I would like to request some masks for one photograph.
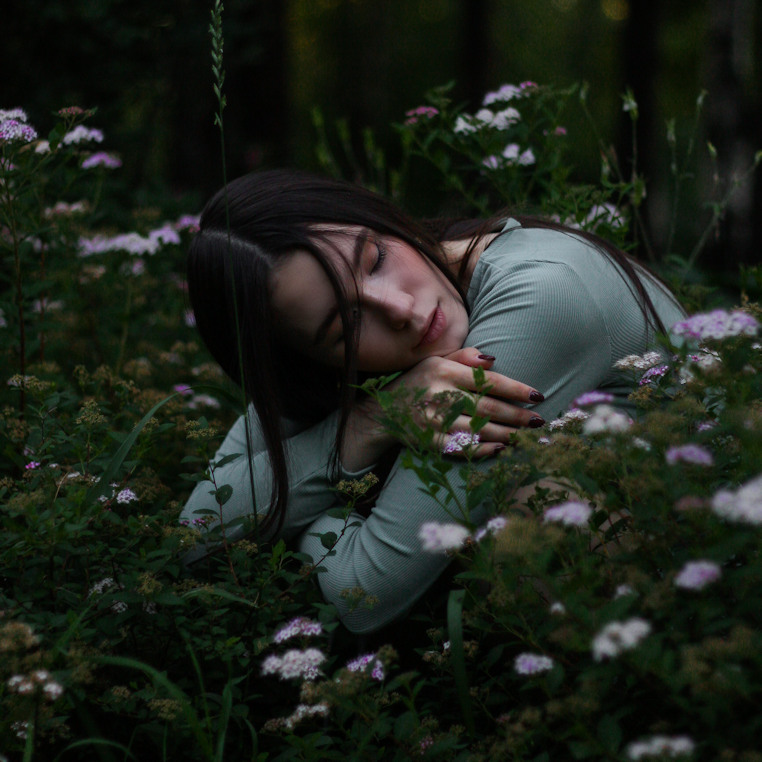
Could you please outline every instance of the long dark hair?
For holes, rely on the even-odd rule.
[[[201,215],[199,229],[190,246],[188,258],[189,297],[200,335],[216,361],[236,384],[242,385],[258,416],[274,476],[269,510],[258,527],[268,535],[281,529],[288,496],[288,467],[282,424],[284,416],[312,425],[336,410],[340,410],[332,464],[336,470],[345,427],[355,396],[359,376],[356,362],[359,327],[336,270],[325,253],[326,240],[315,227],[324,224],[361,226],[382,235],[401,239],[419,251],[454,285],[468,309],[462,284],[445,265],[440,246],[441,241],[471,238],[476,242],[482,235],[500,230],[506,215],[488,220],[441,220],[426,224],[415,221],[387,199],[354,184],[293,170],[276,170],[246,175],[228,184],[208,202]],[[280,261],[297,249],[308,251],[322,266],[334,289],[345,334],[348,338],[343,369],[328,368],[280,343],[274,330],[269,294],[271,274]],[[584,237],[620,266],[649,323],[658,330],[665,330],[631,258],[599,237],[535,218],[516,217],[526,227],[548,227]],[[460,272],[461,279],[474,246],[470,246]]]

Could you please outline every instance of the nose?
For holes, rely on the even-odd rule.
[[[363,291],[363,299],[364,306],[375,311],[395,330],[402,330],[414,319],[414,299],[412,295],[403,291],[391,289],[380,284],[378,285],[366,285]]]

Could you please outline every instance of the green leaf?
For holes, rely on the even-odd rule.
[[[218,505],[223,506],[229,500],[233,493],[233,487],[226,483],[213,492],[216,501]]]
[[[451,645],[451,656],[457,692],[465,725],[471,735],[475,732],[473,712],[468,686],[463,642],[462,619],[463,602],[466,590],[451,590],[448,600],[447,611],[447,621],[449,637]]]
[[[242,456],[242,453],[233,453],[225,456],[220,460],[214,463],[213,466],[216,469],[221,468],[237,459]]]
[[[174,393],[152,407],[124,440],[106,467],[98,482],[90,488],[86,494],[85,500],[88,505],[94,503],[111,488],[110,484],[114,479],[119,469],[139,435],[147,423],[162,406],[179,394]]]

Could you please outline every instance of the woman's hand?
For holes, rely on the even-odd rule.
[[[484,354],[474,347],[466,347],[443,357],[435,356],[427,358],[396,379],[388,388],[404,386],[411,390],[426,389],[417,407],[422,417],[418,424],[432,426],[442,432],[442,437],[437,438],[438,446],[445,447],[451,435],[460,432],[472,433],[471,415],[461,414],[445,430],[440,426],[442,405],[436,403],[443,393],[462,392],[471,393],[476,402],[475,415],[490,421],[479,430],[480,445],[470,448],[473,454],[483,456],[492,454],[505,446],[513,432],[522,427],[540,427],[545,421],[530,409],[512,403],[536,404],[544,399],[543,395],[532,387],[490,370],[495,358]],[[484,369],[484,385],[480,390],[474,377],[473,368]]]
[[[447,429],[443,431],[437,412],[443,408],[437,401],[443,393],[463,392],[475,394],[479,392],[472,369],[481,367],[484,371],[486,392],[478,401],[475,410],[477,416],[491,419],[479,431],[480,443],[469,450],[476,456],[489,456],[503,448],[514,431],[525,426],[540,427],[545,421],[531,410],[511,403],[534,404],[543,401],[543,395],[532,387],[489,370],[495,359],[472,347],[466,347],[443,357],[433,356],[425,359],[401,375],[385,388],[389,390],[404,387],[412,391],[421,389],[426,390],[416,405],[420,417],[419,426],[432,426],[442,433],[435,440],[438,446],[444,449],[451,435],[460,432],[471,433],[471,417],[465,414],[458,416]],[[342,465],[349,471],[358,471],[374,463],[396,441],[377,420],[380,411],[375,400],[366,399],[356,405],[349,418],[342,455]]]

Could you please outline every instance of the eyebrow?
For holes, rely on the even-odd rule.
[[[319,326],[314,336],[313,342],[314,346],[319,346],[324,340],[330,328],[339,312],[338,305],[330,309],[328,313]],[[355,241],[353,249],[352,260],[353,270],[358,271],[360,264],[361,256],[369,237],[369,230],[363,229],[358,235]]]

